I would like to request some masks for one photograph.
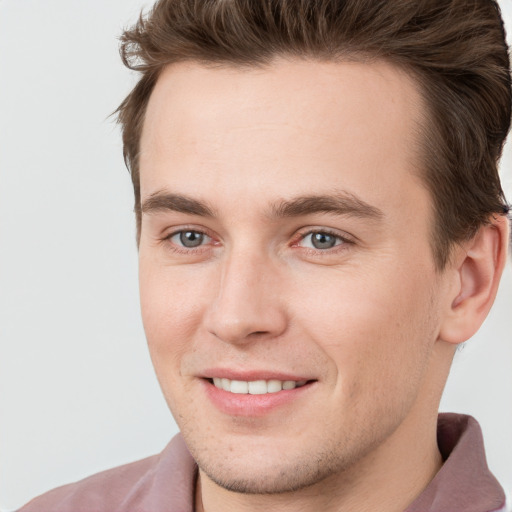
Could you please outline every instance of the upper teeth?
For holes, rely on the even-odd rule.
[[[238,394],[259,394],[274,393],[283,390],[288,390],[305,385],[307,381],[294,381],[290,380],[286,381],[274,380],[267,380],[247,381],[233,380],[225,378],[219,378],[215,377],[213,380],[214,385],[218,388]]]

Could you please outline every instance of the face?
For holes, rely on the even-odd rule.
[[[150,100],[141,142],[141,201],[143,206],[140,248],[140,285],[143,320],[153,363],[166,400],[203,475],[225,488],[254,493],[296,490],[350,470],[382,451],[390,439],[419,426],[430,406],[431,358],[443,312],[443,278],[436,272],[428,238],[432,220],[431,199],[417,176],[418,160],[413,149],[422,107],[415,85],[406,75],[387,64],[333,63],[279,60],[265,69],[208,68],[190,62],[169,67],[160,78]]]

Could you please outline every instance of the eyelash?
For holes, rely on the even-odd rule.
[[[190,232],[194,233],[201,236],[206,237],[210,239],[210,241],[215,241],[215,237],[211,234],[204,230],[185,226],[178,230],[173,231],[160,239],[160,242],[166,245],[166,248],[170,250],[175,253],[188,255],[193,254],[199,254],[204,251],[209,249],[204,243],[196,247],[189,248],[177,244],[172,242],[172,238],[183,233]]]
[[[347,236],[343,236],[336,232],[325,228],[311,229],[299,233],[290,246],[299,248],[311,255],[327,255],[340,252],[346,250],[348,245],[352,245],[356,242]],[[215,242],[215,237],[204,230],[186,227],[172,232],[161,239],[161,242],[166,243],[173,252],[181,254],[196,254],[209,249],[203,244],[196,247],[189,248],[178,245],[171,241],[172,238],[186,232],[192,232],[202,236],[206,237]],[[303,241],[309,236],[315,234],[320,234],[330,236],[336,238],[336,243],[332,248],[322,249],[318,249],[307,247],[302,247],[298,244]],[[218,245],[217,241],[214,245]]]
[[[327,235],[336,238],[336,243],[332,248],[322,249],[318,249],[307,247],[302,247],[302,250],[308,254],[318,256],[327,256],[347,250],[349,245],[353,245],[355,241],[347,236],[344,236],[337,232],[324,228],[320,228],[316,229],[309,229],[300,233],[297,239],[293,242],[292,247],[301,247],[297,244],[304,241],[309,236],[315,234]]]

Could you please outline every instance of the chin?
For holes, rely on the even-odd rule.
[[[362,453],[350,453],[349,447],[341,447],[334,442],[321,446],[313,442],[308,446],[303,442],[287,446],[287,442],[262,444],[254,439],[246,439],[248,445],[244,446],[221,442],[218,438],[216,444],[210,444],[208,448],[204,445],[204,450],[191,444],[189,448],[203,475],[219,486],[229,491],[245,494],[263,495],[276,494],[283,494],[309,488],[332,477],[336,479],[358,460]],[[210,446],[217,446],[214,451]]]
[[[267,468],[253,468],[249,462],[241,467],[237,464],[232,467],[221,466],[213,467],[211,465],[199,463],[200,470],[211,480],[219,486],[229,491],[245,494],[265,495],[272,494],[282,494],[296,491],[310,487],[339,472],[340,468],[335,467],[334,461],[317,460],[314,464],[305,461],[299,462],[287,461],[279,466],[273,465]]]

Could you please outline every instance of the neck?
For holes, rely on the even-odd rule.
[[[437,416],[433,415],[430,422],[415,422],[412,426],[407,418],[394,433],[378,448],[365,457],[353,468],[331,476],[312,486],[288,493],[265,495],[252,495],[233,492],[221,488],[200,471],[196,491],[196,512],[255,512],[275,509],[285,512],[316,512],[320,510],[327,512],[362,512],[379,510],[381,512],[402,512],[425,489],[442,465],[442,459],[437,446]]]

